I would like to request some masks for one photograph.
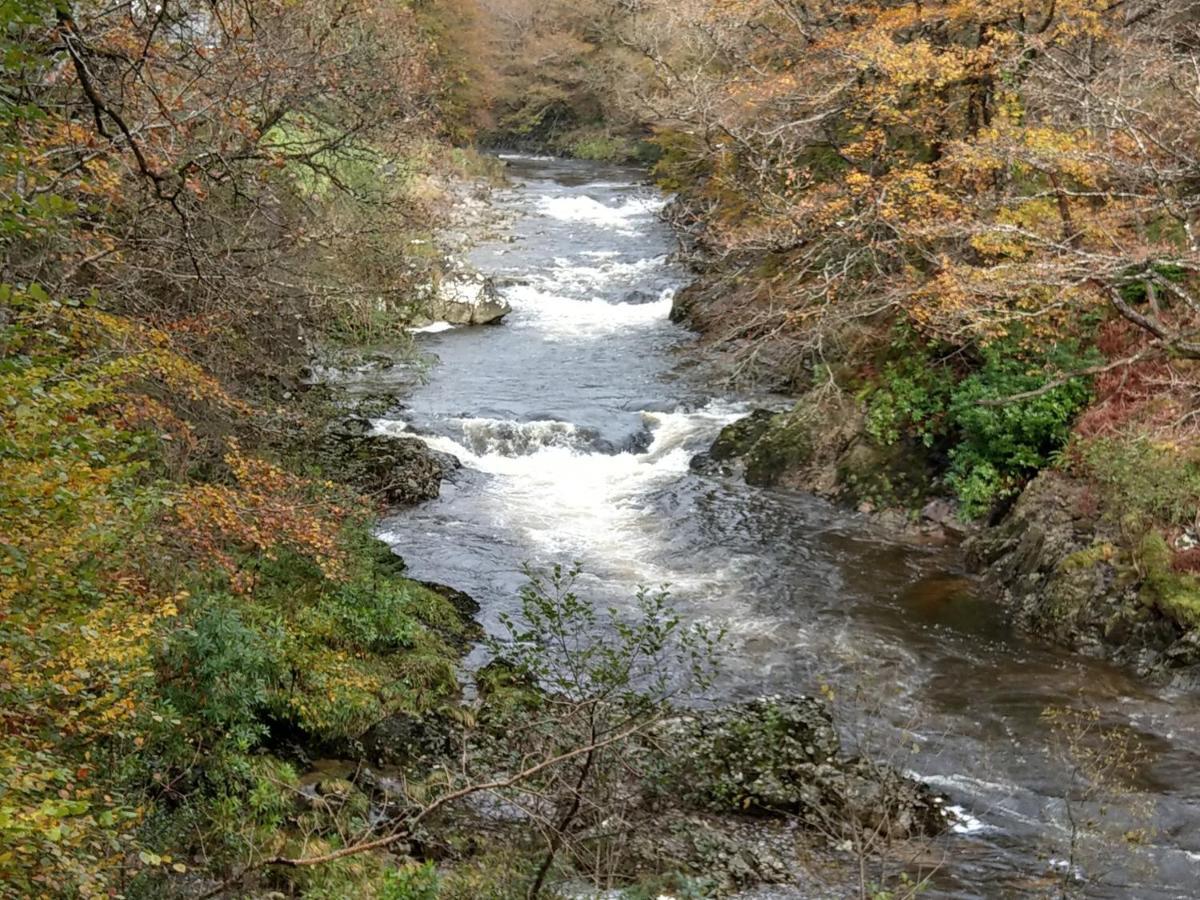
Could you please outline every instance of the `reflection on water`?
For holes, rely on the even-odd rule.
[[[884,539],[864,520],[809,497],[759,489],[689,471],[688,460],[749,406],[742,399],[718,396],[678,374],[688,335],[667,320],[671,295],[686,277],[670,261],[674,238],[656,216],[664,200],[627,171],[581,163],[513,158],[514,187],[501,198],[516,214],[509,238],[476,248],[473,262],[497,279],[514,310],[502,327],[446,330],[419,335],[421,346],[437,360],[428,382],[414,386],[402,414],[378,427],[413,431],[466,466],[437,500],[386,521],[384,532],[418,577],[451,583],[480,600],[486,627],[514,608],[522,564],[579,560],[588,572],[583,588],[601,604],[627,602],[639,584],[670,584],[676,605],[689,616],[729,624],[729,655],[721,692],[728,697],[808,691],[827,683],[839,699],[848,736],[893,758],[949,795],[965,814],[933,896],[1039,896],[1058,883],[1068,832],[1069,765],[1054,755],[1043,713],[1050,706],[1095,706],[1108,722],[1143,738],[1153,758],[1137,775],[1154,806],[1156,830],[1130,854],[1119,832],[1129,824],[1114,813],[1114,832],[1076,859],[1082,894],[1097,897],[1191,897],[1200,871],[1200,784],[1196,780],[1200,708],[1194,699],[1152,690],[1105,665],[1058,654],[1012,635],[1000,608],[976,595],[951,551],[913,548]],[[383,373],[394,385],[406,382],[403,366]]]

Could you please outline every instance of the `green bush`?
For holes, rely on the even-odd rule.
[[[1064,348],[1041,360],[1027,361],[1000,343],[985,348],[983,366],[956,386],[950,402],[949,416],[958,438],[949,454],[951,465],[947,480],[961,501],[966,515],[977,516],[1018,488],[1022,480],[1049,463],[1052,455],[1067,443],[1072,423],[1091,397],[1090,385],[1083,379],[1073,379],[1042,394],[1017,401],[1006,399],[1043,388],[1055,373],[1080,368],[1092,361]]]
[[[439,896],[439,882],[436,870],[431,862],[421,865],[414,865],[399,869],[388,870],[383,877],[383,883],[379,900],[436,900]]]
[[[578,159],[617,163],[630,161],[637,158],[638,146],[627,137],[591,130],[582,130],[563,138],[562,149],[569,155]]]
[[[168,669],[176,675],[166,680],[163,690],[164,699],[177,711],[193,723],[192,727],[205,743],[210,737],[243,752],[257,746],[266,731],[263,716],[271,690],[281,680],[280,662],[283,656],[284,633],[279,625],[255,626],[247,622],[242,605],[228,595],[213,595],[199,600],[187,626],[176,631],[171,637],[165,660]]]
[[[1049,463],[1053,454],[1066,444],[1073,421],[1090,399],[1090,386],[1084,378],[1072,379],[1036,396],[1015,400],[1008,399],[1040,389],[1061,373],[1080,369],[1094,362],[1094,352],[1082,353],[1075,344],[1064,342],[1046,354],[1025,352],[1015,337],[984,346],[974,366],[963,374],[929,348],[903,333],[890,350],[895,359],[885,366],[878,385],[867,393],[867,433],[884,446],[908,439],[944,453],[948,464],[945,480],[960,501],[965,516],[976,517],[1019,488],[1023,480]]]
[[[932,447],[945,435],[947,413],[953,391],[953,372],[930,357],[927,350],[916,346],[908,340],[902,338],[893,345],[893,352],[900,354],[900,358],[887,364],[880,378],[881,385],[870,394],[866,425],[868,433],[881,445],[895,444],[903,437],[913,437],[927,447]]]

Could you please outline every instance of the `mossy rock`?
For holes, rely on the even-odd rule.
[[[376,723],[358,739],[367,760],[382,766],[399,765],[426,769],[451,755],[454,749],[453,733],[454,725],[450,719],[433,711],[420,715],[398,712]]]
[[[745,456],[763,436],[771,426],[776,414],[764,409],[758,409],[747,416],[724,427],[710,448],[709,455],[713,460],[724,461]]]
[[[679,767],[680,785],[699,804],[716,811],[784,813],[819,804],[819,793],[815,788],[814,768],[835,762],[840,752],[840,741],[826,705],[811,697],[769,698],[707,712],[685,723],[683,745],[689,748]]]
[[[748,484],[760,486],[770,486],[776,483],[787,473],[807,464],[812,458],[814,445],[811,422],[793,411],[775,416],[769,426],[745,456],[745,478]]]
[[[796,412],[773,413],[768,410],[760,409],[724,428],[710,449],[709,458],[718,462],[741,458],[745,466],[745,480],[751,485],[768,486],[776,484],[785,473],[808,462],[812,455],[813,443],[808,420]]]
[[[442,480],[459,466],[458,461],[451,456],[433,451],[420,439],[413,437],[399,437],[369,432],[370,423],[363,428],[360,420],[349,420],[328,433],[319,449],[319,460],[324,468],[358,489],[378,496],[391,505],[408,505],[434,499],[439,495]]]
[[[673,796],[712,812],[795,816],[822,831],[865,828],[894,836],[936,834],[947,824],[940,800],[923,785],[886,766],[842,757],[839,737],[827,706],[815,697],[765,697],[747,703],[696,713],[682,721],[666,725],[675,732],[664,737],[685,750],[672,759],[662,783]]]
[[[837,466],[838,495],[852,506],[867,502],[878,508],[898,508],[919,509],[931,493],[934,478],[926,449],[901,443],[884,446],[860,436],[840,459]]]
[[[1143,603],[1154,607],[1186,629],[1200,627],[1200,580],[1192,575],[1172,572],[1171,563],[1173,554],[1165,539],[1156,532],[1150,532],[1141,541],[1138,550],[1145,576],[1139,595]]]
[[[527,712],[541,708],[546,701],[546,695],[533,675],[503,658],[495,658],[475,673],[475,683],[479,696],[484,702],[480,720],[485,726],[507,727],[515,715],[518,719]]]

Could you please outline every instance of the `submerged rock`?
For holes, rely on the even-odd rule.
[[[639,289],[635,289],[626,293],[622,298],[621,303],[638,305],[656,302],[659,300],[659,296]]]

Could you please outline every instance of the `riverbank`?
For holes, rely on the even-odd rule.
[[[1131,468],[1106,474],[1084,442],[1070,446],[1059,463],[1026,473],[1001,501],[989,507],[973,507],[954,482],[954,451],[895,405],[932,403],[926,385],[906,384],[898,397],[896,371],[907,364],[908,345],[877,345],[871,363],[859,371],[843,370],[798,392],[783,363],[767,363],[763,377],[777,385],[787,410],[760,410],[730,426],[692,463],[698,470],[737,475],[751,484],[811,492],[868,515],[900,536],[923,542],[964,543],[967,565],[1022,631],[1079,652],[1113,659],[1150,678],[1191,686],[1199,673],[1198,586],[1189,571],[1192,531],[1141,507],[1129,494],[1163,477],[1153,456],[1127,465],[1147,468],[1137,489],[1126,481],[1140,476]],[[729,285],[723,272],[703,275],[679,296],[671,315],[699,332],[719,361],[724,335],[755,316],[751,310],[730,321]],[[1178,471],[1175,484],[1160,482],[1166,505],[1188,504],[1187,479]],[[1109,398],[1101,393],[1077,413],[1083,422],[1101,413]],[[988,439],[999,443],[1015,439],[994,426]]]

